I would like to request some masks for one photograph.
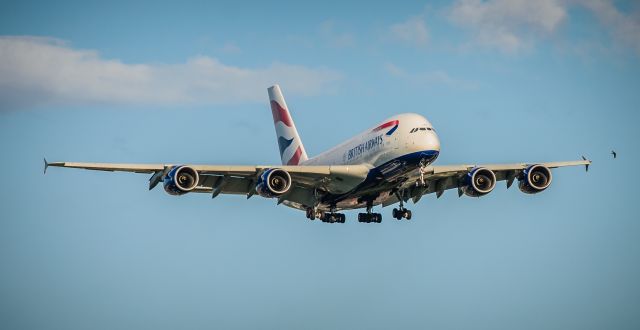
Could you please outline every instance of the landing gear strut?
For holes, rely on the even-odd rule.
[[[368,223],[381,223],[382,219],[382,215],[379,213],[372,213],[372,202],[368,200],[367,205],[367,212],[365,213],[359,213],[358,216],[358,220],[359,222]]]
[[[426,171],[427,163],[425,159],[421,159],[419,165],[419,171],[420,177],[418,181],[416,181],[416,186],[419,187],[426,187],[426,184],[424,175]]]

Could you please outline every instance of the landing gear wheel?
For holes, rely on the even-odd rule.
[[[410,220],[412,216],[412,212],[409,210],[402,207],[399,209],[394,208],[392,212],[392,215],[395,219],[400,220],[404,218],[405,219]]]
[[[373,218],[371,213],[359,213],[358,216],[358,221],[364,223],[368,223],[372,222]]]
[[[368,223],[381,223],[382,219],[382,215],[379,213],[372,213],[373,201],[371,200],[367,200],[366,203],[366,213],[359,213],[358,216],[358,220],[359,222]]]
[[[328,213],[323,213],[323,214],[320,218],[323,222],[330,223],[345,223],[346,221],[346,217],[344,214],[340,213],[332,213],[326,212]]]
[[[400,220],[404,218],[408,220],[410,220],[412,215],[411,211],[405,208],[404,205],[404,201],[401,196],[400,192],[396,191],[395,193],[396,197],[399,201],[399,207],[398,209],[394,208],[392,212],[392,215],[395,219]],[[423,165],[421,160],[421,166]]]
[[[316,212],[313,210],[314,209],[309,207],[309,208],[306,209],[306,217],[311,220],[315,220],[316,218]]]

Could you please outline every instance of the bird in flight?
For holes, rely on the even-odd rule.
[[[612,154],[614,159],[617,158],[617,153],[613,150],[612,149],[611,154]]]

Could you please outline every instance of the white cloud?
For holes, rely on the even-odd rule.
[[[566,16],[566,10],[564,4],[561,0],[539,0],[535,1],[525,0],[491,0],[487,1],[475,0],[459,0],[450,9],[449,19],[456,25],[467,29],[474,35],[474,43],[484,46],[497,48],[508,53],[514,53],[531,46],[534,37],[548,35],[554,32],[561,24]]]
[[[388,35],[388,39],[404,43],[409,45],[421,47],[426,45],[429,40],[429,32],[423,18],[418,16],[416,17],[412,17],[405,21],[393,25],[389,27]]]
[[[632,48],[635,52],[640,54],[640,11],[626,13],[617,8],[614,1],[608,0],[539,0],[535,1],[523,0],[459,0],[449,8],[449,18],[451,22],[460,27],[468,29],[473,34],[473,43],[483,46],[497,48],[507,53],[514,53],[530,47],[537,39],[554,34],[567,18],[568,10],[572,7],[583,7],[593,13],[600,23],[618,44]]]
[[[0,37],[0,111],[18,107],[30,107],[45,104],[123,104],[127,105],[208,104],[254,102],[265,102],[267,87],[274,83],[280,83],[289,95],[309,95],[321,93],[332,83],[341,78],[340,74],[332,70],[279,63],[274,63],[264,68],[245,68],[226,65],[211,57],[197,56],[179,64],[127,64],[117,60],[101,58],[96,51],[74,49],[56,39],[28,37]]]
[[[604,0],[583,0],[576,3],[582,5],[591,10],[600,22],[608,31],[614,39],[622,44],[630,47],[640,55],[640,12],[636,12],[632,14],[625,14],[618,10],[612,2]]]

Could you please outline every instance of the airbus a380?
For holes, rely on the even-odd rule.
[[[591,162],[585,158],[576,161],[485,165],[432,165],[440,153],[440,141],[431,123],[421,115],[410,113],[396,115],[329,150],[309,159],[279,87],[275,85],[268,89],[273,118],[282,165],[253,166],[95,163],[55,162],[48,163],[45,158],[45,173],[49,166],[152,174],[149,180],[149,191],[162,182],[166,192],[172,195],[181,195],[193,192],[210,194],[213,199],[221,194],[240,194],[249,198],[255,195],[276,199],[277,203],[305,211],[308,219],[318,219],[330,223],[345,223],[345,214],[338,211],[364,208],[366,212],[358,214],[358,221],[368,223],[380,223],[383,215],[372,212],[374,206],[380,205],[384,207],[399,203],[392,213],[395,220],[411,219],[413,213],[404,206],[410,199],[416,204],[424,194],[435,193],[438,198],[448,189],[457,189],[458,195],[477,197],[490,193],[498,181],[505,180],[508,189],[517,179],[519,189],[526,194],[539,193],[548,188],[552,181],[551,168],[584,165],[587,170]]]

